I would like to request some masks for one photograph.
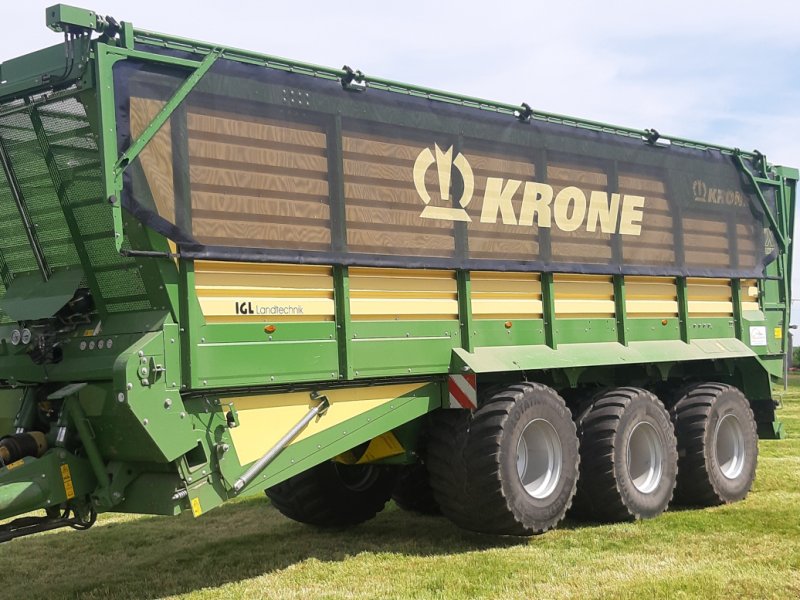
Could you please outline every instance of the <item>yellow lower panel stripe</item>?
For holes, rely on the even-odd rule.
[[[303,417],[313,405],[308,392],[294,392],[290,393],[241,397],[226,399],[225,403],[232,401],[238,413],[240,425],[230,431],[239,460],[243,465],[258,459]],[[394,385],[351,388],[322,391],[330,400],[330,407],[324,416],[312,422],[292,443],[305,439],[402,396],[424,387],[428,383],[411,383]]]

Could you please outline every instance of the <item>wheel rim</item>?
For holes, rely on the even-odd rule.
[[[635,488],[640,492],[644,494],[652,493],[658,486],[662,475],[663,451],[658,434],[654,426],[647,422],[641,422],[634,427],[630,434],[627,446],[627,454],[628,474]]]
[[[334,463],[338,475],[340,480],[345,487],[350,490],[356,492],[364,491],[372,486],[378,476],[378,471],[373,465],[342,465]]]
[[[715,452],[717,463],[723,476],[729,479],[734,479],[740,475],[743,469],[745,454],[744,431],[738,419],[734,414],[727,414],[718,421],[715,432]]]
[[[561,473],[562,454],[560,439],[554,427],[547,421],[543,419],[533,419],[524,429],[517,445],[517,471],[521,482],[527,494],[536,499],[542,499],[553,493],[559,481]]]

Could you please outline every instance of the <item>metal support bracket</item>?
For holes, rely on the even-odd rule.
[[[136,159],[141,152],[171,116],[174,111],[185,99],[222,54],[221,50],[215,49],[207,54],[195,71],[188,77],[140,135],[122,155],[118,160],[114,169],[117,178],[132,161]]]
[[[755,176],[746,166],[742,157],[741,152],[737,151],[734,154],[734,158],[738,166],[748,179],[754,188],[756,195],[763,210],[767,217],[769,223],[770,229],[775,237],[780,248],[781,252],[785,252],[787,248],[787,241],[780,229],[775,217],[770,209],[762,192],[758,182]]]
[[[269,450],[259,459],[250,466],[245,473],[236,480],[233,487],[234,493],[238,494],[260,474],[306,427],[314,418],[323,416],[328,410],[330,403],[327,397],[316,392],[312,392],[310,395],[312,401],[318,404],[310,409],[302,419],[294,426]]]
[[[364,74],[359,70],[354,70],[345,64],[342,68],[344,74],[341,78],[341,85],[345,90],[361,92],[366,90],[367,87]]]
[[[520,121],[524,123],[529,123],[532,118],[534,113],[532,107],[527,103],[523,102],[520,109],[515,113],[516,118]]]

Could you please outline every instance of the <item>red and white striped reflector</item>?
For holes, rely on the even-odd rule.
[[[450,408],[460,408],[474,410],[477,408],[477,378],[475,374],[459,375],[461,374],[452,374],[448,378],[449,404]]]

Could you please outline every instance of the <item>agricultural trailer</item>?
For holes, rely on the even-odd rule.
[[[770,164],[765,155],[553,114],[374,78],[350,67],[332,69],[144,30],[88,10],[58,4],[46,10],[46,23],[64,42],[0,64],[0,520],[0,542],[56,527],[89,528],[101,511],[200,516],[230,499],[265,493],[284,516],[320,527],[354,526],[376,515],[392,497],[405,510],[442,514],[466,530],[523,536],[555,528],[568,511],[604,522],[655,517],[674,503],[707,506],[741,500],[751,488],[757,463],[757,436],[781,437],[772,388],[784,378],[792,265],[791,240],[797,170]]]

